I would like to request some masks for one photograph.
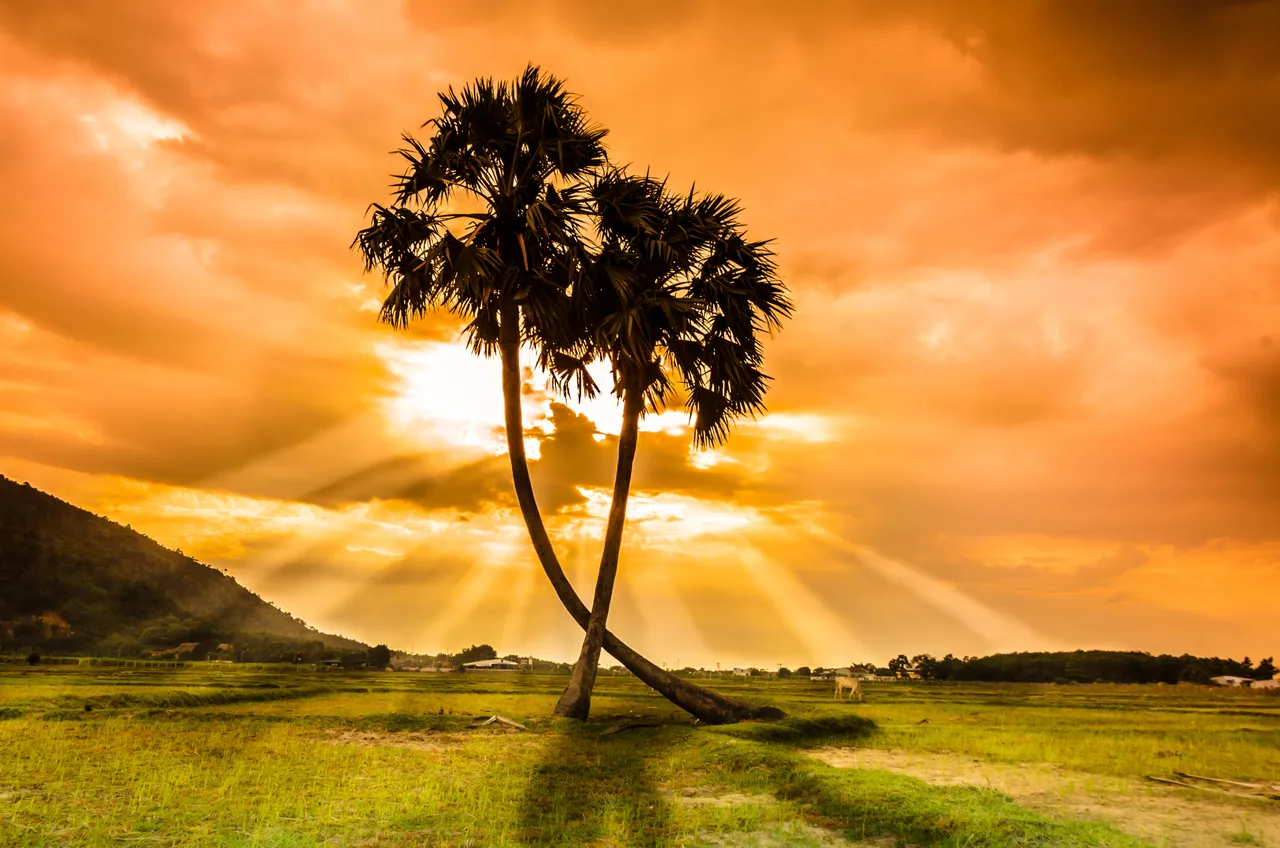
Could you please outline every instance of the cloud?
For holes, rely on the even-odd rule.
[[[522,537],[501,449],[499,391],[491,366],[461,354],[455,320],[438,315],[400,335],[375,325],[381,281],[365,275],[349,244],[369,202],[386,200],[398,135],[435,115],[437,91],[479,75],[511,76],[531,60],[564,77],[594,117],[610,127],[611,155],[688,185],[741,197],[752,237],[771,238],[799,309],[767,349],[772,419],[739,427],[722,451],[690,458],[687,434],[666,427],[643,433],[637,461],[633,557],[654,563],[623,582],[619,622],[666,652],[658,608],[680,616],[680,638],[743,663],[783,648],[799,653],[811,639],[733,568],[744,540],[708,530],[750,516],[752,550],[789,572],[806,592],[857,606],[845,625],[872,650],[985,650],[995,641],[922,603],[909,589],[780,533],[792,511],[966,594],[1002,615],[1033,617],[1049,637],[1174,644],[1189,627],[1214,646],[1261,637],[1186,603],[1244,575],[1267,594],[1280,498],[1280,241],[1277,4],[1174,0],[1159,9],[1094,0],[843,2],[796,5],[543,2],[484,4],[107,4],[0,2],[0,202],[0,457],[64,494],[146,523],[167,541],[206,549],[299,609],[369,635],[433,597],[472,603],[475,620],[395,629],[395,638],[487,640],[483,626],[572,654],[577,635],[534,580],[515,603],[468,566],[517,560]],[[589,585],[602,498],[613,482],[616,410],[553,405],[533,380],[526,401],[536,490],[578,579]],[[178,509],[172,489],[201,506]]]

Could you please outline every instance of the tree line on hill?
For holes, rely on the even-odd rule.
[[[291,656],[345,657],[364,654],[370,647],[351,639],[321,632],[246,589],[228,575],[159,544],[128,527],[82,510],[27,485],[0,476],[0,653],[126,657],[155,656],[180,649],[191,658],[204,659],[219,652],[219,645],[235,644],[236,658],[253,662],[280,662]]]

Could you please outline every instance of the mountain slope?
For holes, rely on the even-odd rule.
[[[321,633],[263,600],[227,575],[162,546],[139,533],[0,475],[0,638],[11,646],[67,650],[101,649],[126,643],[142,647],[168,647],[181,642],[213,643],[251,638],[324,642],[329,649],[360,650],[367,646],[346,638]]]

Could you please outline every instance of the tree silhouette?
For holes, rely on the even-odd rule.
[[[384,644],[379,644],[368,650],[368,662],[370,667],[378,669],[386,669],[391,663],[391,653],[388,647]]]
[[[408,163],[390,206],[372,204],[370,224],[355,237],[368,269],[380,269],[391,288],[382,306],[381,319],[399,329],[434,309],[445,309],[466,321],[464,336],[473,353],[500,356],[508,454],[518,502],[538,560],[566,610],[586,630],[591,615],[564,574],[536,503],[523,442],[520,347],[529,346],[559,392],[595,393],[586,367],[592,356],[583,322],[575,319],[571,294],[585,278],[584,260],[590,252],[582,231],[591,211],[586,180],[606,162],[602,141],[607,131],[593,125],[560,81],[532,66],[511,83],[483,79],[439,95],[443,115],[427,123],[433,135],[425,145],[407,134],[401,154]],[[706,723],[781,715],[776,709],[747,705],[696,686],[661,669],[606,631],[603,647],[644,682]],[[477,212],[455,211],[454,203],[475,205]]]
[[[583,263],[586,284],[576,286],[570,298],[574,318],[586,340],[585,358],[604,358],[611,364],[614,394],[622,400],[623,414],[613,495],[590,618],[579,659],[555,713],[586,719],[617,571],[640,420],[646,412],[660,412],[680,387],[693,420],[695,446],[716,446],[724,441],[734,418],[763,411],[766,385],[759,334],[773,331],[792,310],[786,290],[778,280],[767,242],[748,242],[738,221],[738,203],[719,195],[672,195],[660,181],[612,168],[598,176],[589,189],[599,243]]]
[[[1277,670],[1272,657],[1268,657],[1260,661],[1254,670],[1253,675],[1255,679],[1264,680],[1272,679],[1276,675]]]

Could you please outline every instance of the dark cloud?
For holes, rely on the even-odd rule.
[[[446,470],[439,470],[439,458],[424,453],[390,458],[356,471],[302,496],[302,500],[328,506],[379,499],[394,499],[410,501],[426,509],[451,508],[475,513],[496,503],[513,502],[509,466],[505,457],[489,457]]]
[[[1093,154],[1159,157],[1181,153],[1211,156],[1222,165],[1249,168],[1270,187],[1280,175],[1280,58],[1273,46],[1280,33],[1280,4],[1273,2],[1221,2],[1217,0],[1181,0],[1157,5],[1096,0],[1035,0],[1012,9],[1002,2],[894,4],[901,14],[917,6],[923,16],[934,20],[959,48],[980,62],[991,93],[976,121],[986,121],[1006,142],[1052,152],[1078,151]]]
[[[90,422],[91,433],[79,433],[73,428],[0,431],[0,451],[56,466],[189,486],[315,436],[350,414],[344,403],[369,391],[376,378],[376,364],[361,357],[309,357],[286,353],[252,374],[238,379],[212,377],[142,365],[117,363],[105,372],[116,382],[116,391],[103,391],[101,361],[88,374],[65,370],[42,384],[42,391],[60,394],[58,409],[75,420]]]
[[[653,50],[698,35],[719,34],[721,44],[751,45],[738,53],[738,62],[780,63],[782,53],[802,44],[815,67],[835,55],[821,86],[792,92],[791,97],[810,102],[819,93],[837,114],[866,114],[883,121],[903,121],[1013,148],[1107,156],[1163,157],[1183,154],[1212,156],[1220,166],[1246,168],[1270,187],[1280,175],[1280,58],[1273,46],[1280,33],[1280,4],[1267,0],[1173,0],[1167,3],[1116,3],[1109,0],[1030,0],[1012,7],[1000,0],[911,0],[888,4],[867,0],[836,0],[787,6],[757,0],[728,7],[710,2],[680,4],[678,10],[628,3],[603,5],[579,2],[499,3],[449,12],[432,2],[409,2],[408,17],[429,33],[462,25],[517,26],[524,35],[555,27],[588,46],[640,40]],[[887,30],[928,32],[977,65],[978,84],[949,97],[898,88],[895,99],[863,103],[839,102],[865,73],[875,51],[850,49],[868,33],[881,35]],[[725,52],[712,49],[684,58],[682,69],[702,71],[690,84],[703,84]]]
[[[377,52],[398,35],[396,28],[376,29],[383,16],[361,16],[336,29],[344,14],[314,15],[288,4],[229,3],[215,9],[133,2],[107,5],[85,0],[52,5],[17,2],[0,3],[0,23],[27,47],[60,61],[88,68],[143,98],[149,105],[182,121],[194,134],[178,146],[193,157],[216,164],[238,180],[303,187],[313,193],[340,197],[362,206],[371,187],[385,185],[391,159],[369,155],[392,148],[400,132],[423,120],[419,116],[406,126],[400,104],[417,103],[419,108],[433,108],[434,86],[425,68],[376,62]],[[352,56],[361,56],[362,74],[350,74]]]

